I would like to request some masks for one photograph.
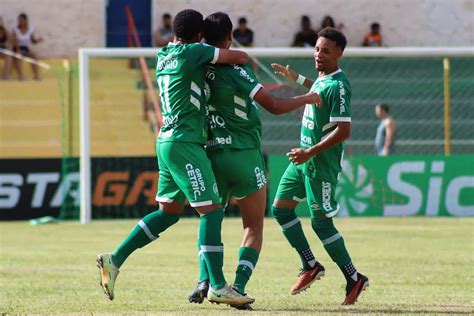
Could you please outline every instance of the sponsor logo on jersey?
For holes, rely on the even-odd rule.
[[[163,127],[168,127],[172,125],[176,125],[179,117],[177,113],[176,115],[164,115],[163,118]]]
[[[312,130],[314,130],[314,110],[312,105],[311,104],[307,104],[305,107],[305,108],[302,120],[302,125],[306,128]]]
[[[346,91],[342,82],[340,81],[338,81],[339,87],[340,106],[340,114],[343,114],[345,111],[345,106],[346,106],[345,102],[346,102],[344,97],[346,93]]]
[[[245,70],[241,67],[237,65],[233,65],[234,69],[238,71],[239,71],[240,76],[242,77],[251,83],[254,83],[255,81],[247,72],[246,70]]]
[[[310,136],[307,136],[303,134],[301,134],[301,140],[300,142],[303,147],[311,147],[313,144],[313,142]]]
[[[208,115],[209,119],[209,124],[211,129],[220,128],[225,128],[225,122],[223,118],[220,115],[212,113],[213,114],[209,113]]]
[[[159,59],[157,63],[157,69],[160,70],[170,69],[174,69],[178,67],[178,59],[174,58],[173,59],[173,55],[168,55],[163,59]]]
[[[226,137],[215,137],[211,140],[208,140],[207,145],[208,146],[210,147],[215,146],[220,144],[223,145],[231,145],[232,143],[232,136],[230,135]]]
[[[206,189],[203,178],[203,176],[199,168],[195,168],[192,164],[189,163],[185,165],[186,170],[192,186],[194,197],[196,200],[200,195],[201,197],[201,193],[205,191]]]
[[[260,169],[259,167],[256,167],[254,170],[256,177],[256,182],[259,189],[260,189],[266,185],[267,181],[265,174],[265,171]]]

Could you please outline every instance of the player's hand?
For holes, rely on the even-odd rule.
[[[302,148],[292,148],[291,151],[286,154],[291,162],[295,164],[295,165],[299,165],[304,163],[309,160],[312,156],[309,151],[309,150]]]
[[[272,63],[271,65],[272,67],[275,71],[274,73],[285,78],[289,81],[292,82],[296,82],[298,75],[289,65],[284,66],[276,63]]]
[[[322,101],[319,95],[315,92],[310,92],[305,95],[308,99],[307,103],[315,104],[317,107],[321,107],[322,105]]]

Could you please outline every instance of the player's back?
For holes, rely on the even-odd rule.
[[[188,142],[205,143],[207,138],[207,134],[205,126],[206,120],[206,101],[204,90],[205,64],[216,61],[218,56],[218,49],[204,44],[196,43],[188,44],[174,43],[170,43],[158,51],[157,58],[156,73],[158,84],[160,91],[161,108],[163,120],[163,124],[158,139],[159,142],[175,141]]]
[[[229,65],[209,65],[207,68],[206,81],[209,86],[210,92],[208,104],[209,104],[209,118],[210,136],[208,142],[208,149],[212,150],[226,148],[246,149],[253,148],[260,149],[261,135],[261,123],[257,106],[253,98],[262,86],[258,81],[249,66]]]

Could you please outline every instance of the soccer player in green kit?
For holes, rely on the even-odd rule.
[[[209,65],[205,80],[209,87],[208,113],[209,127],[209,134],[207,149],[217,181],[222,204],[226,204],[230,196],[235,196],[241,211],[244,229],[244,237],[239,252],[239,259],[233,288],[245,296],[245,287],[256,265],[262,245],[263,222],[266,204],[266,180],[264,160],[261,150],[261,123],[256,102],[273,114],[281,114],[289,112],[309,103],[320,103],[320,97],[315,93],[311,92],[307,94],[286,99],[275,98],[260,84],[249,66],[229,65]],[[232,22],[226,13],[218,12],[208,16],[204,22],[203,35],[208,44],[224,49],[229,48],[232,42]],[[209,287],[209,278],[207,262],[200,253],[199,258],[199,277],[198,284],[188,298],[190,302],[202,303]],[[249,309],[249,306],[237,306],[233,307]]]
[[[204,149],[207,139],[207,127],[206,120],[207,104],[204,92],[204,80],[207,63],[245,64],[248,60],[247,53],[218,48],[200,43],[203,18],[199,12],[192,10],[183,10],[176,15],[173,24],[175,35],[174,41],[161,49],[157,55],[156,74],[160,92],[163,123],[157,141],[157,153],[159,169],[159,179],[157,197],[160,209],[144,217],[114,252],[109,254],[100,254],[97,261],[101,278],[101,286],[111,301],[114,297],[115,280],[124,261],[133,251],[146,245],[158,238],[159,234],[178,222],[186,198],[200,215],[199,234],[199,243],[207,264],[210,278],[209,300],[217,303],[236,304],[252,304],[253,300],[239,293],[227,284],[222,271],[223,259],[223,245],[221,241],[221,227],[223,213],[211,164]]]
[[[305,290],[325,273],[324,267],[315,259],[304,234],[301,224],[294,211],[298,203],[306,199],[311,213],[311,222],[313,230],[322,242],[331,259],[338,265],[347,280],[346,295],[343,305],[353,304],[369,282],[368,278],[356,270],[345,246],[343,238],[334,225],[332,217],[338,212],[339,206],[335,200],[335,191],[341,169],[341,165],[345,140],[349,138],[351,131],[351,89],[347,76],[339,67],[338,62],[342,55],[347,42],[345,36],[334,28],[325,28],[319,32],[314,54],[315,64],[319,74],[315,82],[303,77],[287,66],[272,64],[277,73],[292,81],[296,81],[312,91],[318,92],[322,99],[322,106],[318,108],[313,105],[306,106],[302,120],[300,148],[293,148],[287,155],[291,161],[280,181],[272,210],[275,218],[282,228],[283,233],[291,245],[299,253],[303,268],[296,283],[291,290],[291,294],[297,294]]]

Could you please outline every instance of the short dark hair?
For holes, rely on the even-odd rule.
[[[171,15],[168,13],[164,13],[162,17],[164,19],[171,19]]]
[[[247,23],[247,19],[244,17],[240,17],[238,21],[239,24],[243,24],[242,23],[246,24]]]
[[[386,104],[381,103],[383,104],[378,104],[376,105],[382,109],[380,110],[382,110],[387,113],[389,113],[389,106]]]
[[[21,15],[20,13],[18,17],[20,17],[26,20],[28,19],[27,15],[25,13],[21,13]]]
[[[173,28],[175,35],[179,38],[186,40],[192,40],[202,31],[203,21],[203,17],[201,13],[197,11],[190,9],[186,9],[179,12],[175,17],[173,24]]]
[[[303,15],[301,19],[301,22],[310,22],[310,20],[308,16],[307,15]]]
[[[378,28],[380,28],[380,24],[376,22],[375,22],[371,24],[371,29]]]
[[[229,17],[226,13],[220,12],[216,12],[206,17],[203,24],[203,36],[209,44],[214,45],[220,43],[225,40],[225,39],[232,31],[233,26],[231,21]]]
[[[344,50],[347,44],[347,40],[343,33],[334,28],[330,27],[327,27],[322,29],[322,30],[318,32],[318,38],[323,37],[332,41],[336,42],[336,46],[342,48],[340,49]]]

